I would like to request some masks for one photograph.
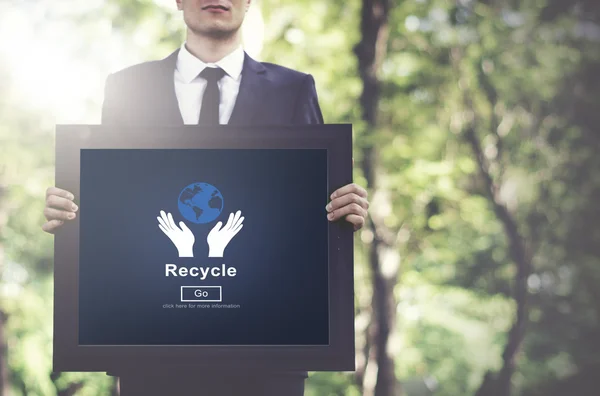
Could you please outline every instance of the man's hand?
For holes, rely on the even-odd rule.
[[[352,223],[355,231],[359,230],[365,223],[369,206],[367,190],[358,185],[354,183],[344,186],[332,193],[331,198],[331,202],[325,207],[328,213],[327,218],[331,221],[335,221],[343,217],[349,222]]]
[[[208,234],[207,239],[209,247],[209,257],[223,257],[224,251],[226,247],[234,236],[240,231],[243,226],[243,222],[244,218],[239,209],[235,214],[231,213],[226,224],[221,228],[223,223],[219,221]]]
[[[47,221],[42,227],[43,231],[54,234],[59,227],[66,221],[69,221],[75,219],[78,208],[73,202],[74,198],[73,194],[65,190],[54,187],[49,187],[46,191],[46,205],[44,209],[44,215]]]

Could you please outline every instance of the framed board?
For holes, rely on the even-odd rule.
[[[325,125],[282,127],[185,126],[173,127],[116,127],[81,125],[58,125],[56,140],[56,186],[74,193],[79,209],[77,219],[64,225],[55,235],[54,371],[105,371],[166,364],[198,367],[324,371],[353,371],[354,361],[353,230],[349,222],[328,222],[325,207],[333,190],[352,182],[352,125]]]

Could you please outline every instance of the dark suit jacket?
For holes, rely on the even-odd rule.
[[[313,77],[309,75],[280,66],[268,63],[261,63],[254,60],[246,54],[245,56],[240,87],[229,125],[303,125],[324,123],[319,105]],[[135,125],[184,125],[179,109],[174,86],[174,74],[178,50],[162,60],[147,62],[130,67],[110,75],[107,79],[105,90],[105,97],[102,112],[102,124]]]
[[[245,54],[240,87],[229,125],[294,125],[323,124],[323,119],[318,100],[313,76],[273,64],[257,62]],[[147,62],[130,67],[112,74],[107,78],[102,113],[102,125],[183,125],[174,87],[174,74],[178,50],[162,60]],[[309,375],[305,372],[267,373],[268,378],[277,375],[279,383],[287,377],[291,381],[305,378]]]

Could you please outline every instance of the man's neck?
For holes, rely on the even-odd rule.
[[[188,29],[186,43],[187,50],[193,55],[205,63],[215,63],[222,59],[241,45],[241,35],[239,31],[229,37],[223,38],[215,38],[198,35]]]

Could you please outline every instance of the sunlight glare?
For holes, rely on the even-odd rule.
[[[70,33],[68,27],[59,23],[48,24],[36,32],[27,19],[25,13],[14,10],[1,18],[0,29],[0,54],[5,64],[9,66],[9,72],[19,97],[19,103],[25,103],[33,110],[45,110],[51,112],[59,121],[68,118],[80,118],[89,108],[86,99],[94,88],[95,77],[93,68],[83,59],[77,59],[74,55],[74,37],[69,43],[65,39]]]
[[[0,58],[7,67],[16,96],[15,103],[25,103],[28,108],[51,116],[56,123],[99,123],[99,109],[103,96],[104,84],[109,73],[146,60],[144,51],[153,46],[146,41],[158,34],[155,27],[144,23],[133,37],[123,37],[120,32],[111,31],[109,20],[100,19],[93,23],[87,24],[84,31],[66,19],[48,20],[35,23],[27,7],[13,7],[3,8],[0,17]],[[259,59],[264,37],[264,25],[259,1],[254,1],[249,10],[242,29],[244,48],[254,58]],[[172,9],[174,21],[179,19],[183,30],[185,24],[173,0],[154,0],[157,6]]]

